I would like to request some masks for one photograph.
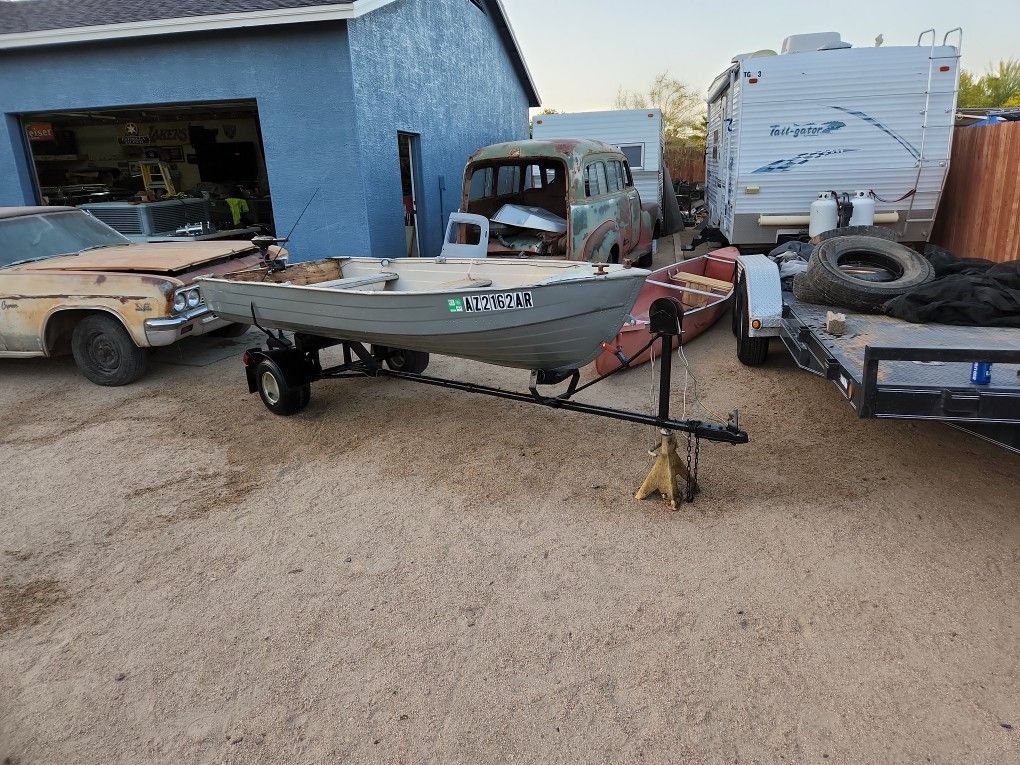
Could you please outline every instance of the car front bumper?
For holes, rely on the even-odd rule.
[[[149,346],[158,347],[170,345],[185,337],[202,335],[223,327],[229,326],[230,322],[217,318],[208,307],[202,305],[175,317],[145,320],[145,333]]]

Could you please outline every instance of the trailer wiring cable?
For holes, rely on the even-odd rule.
[[[894,203],[902,201],[912,196],[916,195],[917,191],[916,187],[915,187],[896,199],[886,199],[880,196],[871,188],[868,192],[877,200],[884,203]]]

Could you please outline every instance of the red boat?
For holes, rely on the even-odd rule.
[[[635,366],[648,362],[651,353],[647,351],[632,359],[652,338],[648,330],[648,310],[653,301],[664,296],[680,300],[684,309],[682,329],[682,342],[688,343],[713,325],[725,311],[733,295],[736,261],[739,251],[734,247],[728,247],[651,272],[632,310],[634,321],[625,324],[617,336],[594,361],[598,375],[603,375],[623,365],[616,354],[617,348]],[[674,339],[674,348],[678,345],[680,339]]]

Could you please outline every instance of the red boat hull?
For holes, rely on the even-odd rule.
[[[648,329],[648,309],[657,298],[667,297],[679,300],[684,306],[682,340],[685,345],[707,330],[724,314],[732,299],[736,261],[739,251],[733,247],[727,247],[656,271],[649,275],[632,310],[635,323],[626,324],[610,345],[619,350],[631,361],[630,366],[637,366],[649,362],[652,351],[657,354],[661,351],[658,343],[651,351],[639,352],[653,338]],[[620,367],[621,363],[615,352],[603,351],[594,362],[598,375],[604,375]],[[695,278],[708,277],[700,280],[713,286],[705,288],[686,286],[681,282],[685,273]],[[717,283],[729,282],[729,291],[722,291]],[[678,347],[681,338],[674,338],[673,348]]]

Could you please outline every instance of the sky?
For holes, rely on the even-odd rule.
[[[631,0],[627,4],[612,0],[503,0],[545,107],[568,112],[611,108],[620,87],[645,92],[657,73],[667,71],[703,93],[736,53],[768,48],[778,51],[786,35],[809,32],[836,31],[856,46],[873,46],[876,36],[882,33],[885,45],[913,45],[922,29],[936,28],[939,38],[952,27],[964,27],[962,65],[979,73],[1002,58],[1020,58],[1020,0],[902,0],[834,2],[791,0],[787,2],[732,0],[725,2],[685,2],[681,0]]]

